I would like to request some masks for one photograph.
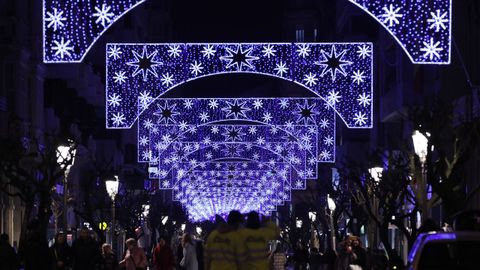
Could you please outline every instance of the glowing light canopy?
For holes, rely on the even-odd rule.
[[[43,41],[44,63],[53,63],[81,62],[90,49],[102,34],[116,21],[129,11],[146,0],[43,0]],[[115,51],[110,51],[109,54],[117,55]]]
[[[297,83],[325,101],[350,128],[366,128],[372,126],[372,43],[236,43],[194,44],[174,43],[172,44],[107,44],[107,51],[118,52],[107,57],[106,114],[108,128],[129,128],[150,104],[174,87],[189,81],[212,75],[234,73],[251,73],[272,76]],[[231,104],[237,111],[226,111],[226,117],[239,118],[252,111],[250,104],[247,111],[245,104]],[[181,107],[165,107],[173,110]]]
[[[378,21],[396,40],[404,50],[412,62],[416,64],[450,64],[451,58],[451,40],[452,6],[451,0],[426,0],[416,1],[394,0],[349,0]]]
[[[204,146],[234,142],[261,146],[282,153],[288,149],[293,150],[290,146],[295,147],[301,151],[307,151],[307,159],[309,163],[334,162],[335,128],[335,118],[334,112],[321,98],[290,98],[280,99],[272,98],[242,99],[237,98],[211,99],[200,99],[158,99],[140,115],[138,129],[138,154],[139,162],[157,162],[159,156],[167,157],[177,148],[188,147],[187,150],[194,150]],[[231,124],[222,124],[224,121]]]
[[[203,168],[199,170],[193,170],[176,182],[172,188],[173,194],[173,199],[180,202],[186,209],[190,219],[194,221],[199,221],[210,219],[216,214],[221,214],[226,215],[232,210],[238,210],[243,213],[254,211],[267,215],[276,210],[276,207],[291,199],[291,184],[287,176],[288,165],[282,164],[278,164],[274,166],[268,165],[268,170],[263,167],[257,168],[261,163],[247,162],[210,162]]]
[[[211,218],[216,214],[225,214],[234,209],[246,212],[254,210],[267,215],[291,198],[291,190],[306,189],[306,180],[317,178],[318,162],[335,162],[335,119],[337,115],[351,128],[368,128],[372,126],[372,45],[368,43],[299,43],[242,43],[228,44],[220,43],[215,44],[107,44],[107,51],[116,51],[115,55],[107,55],[107,95],[106,107],[107,128],[129,128],[138,119],[138,161],[148,163],[150,178],[159,180],[159,189],[172,189],[173,198],[184,206],[191,220],[198,221]],[[315,97],[297,98],[161,98],[165,93],[178,85],[207,76],[231,73],[250,73],[272,76],[299,84],[311,92]]]

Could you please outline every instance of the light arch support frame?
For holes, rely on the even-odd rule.
[[[221,167],[212,167],[218,164],[243,164],[248,163],[249,165],[248,170],[263,170],[266,172],[272,172],[272,169],[281,178],[289,184],[289,189],[300,190],[305,187],[305,180],[300,177],[295,169],[290,164],[282,162],[277,162],[273,164],[269,162],[264,162],[257,160],[245,158],[241,158],[237,159],[215,159],[209,160],[193,165],[188,162],[179,162],[176,170],[172,170],[166,176],[161,176],[158,172],[158,164],[149,165],[156,169],[150,171],[150,179],[159,179],[159,189],[172,189],[185,177],[192,171],[197,170],[210,171],[214,170],[216,171],[221,169]],[[181,169],[182,173],[179,178],[178,173]],[[240,170],[246,170],[242,167]]]
[[[291,165],[287,163],[278,163],[272,164],[268,162],[260,162],[254,160],[248,163],[231,161],[213,162],[208,161],[203,164],[203,166],[193,165],[187,162],[180,163],[179,168],[185,172],[179,177],[172,176],[172,183],[171,188],[174,187],[183,179],[190,176],[193,172],[210,174],[213,179],[219,172],[221,176],[229,172],[237,172],[236,177],[241,177],[245,178],[254,176],[258,173],[265,173],[271,176],[275,176],[291,184],[292,180],[298,180]],[[222,168],[217,165],[228,164],[227,166],[235,166],[235,170],[231,171],[230,168]],[[248,167],[243,167],[244,163],[248,165]]]
[[[98,39],[119,19],[123,17],[128,12],[147,0],[98,0],[94,1],[86,0],[43,0],[42,10],[43,14],[43,59],[44,63],[81,63],[89,51],[95,44]]]
[[[117,51],[118,55],[107,55],[106,75],[106,128],[130,128],[144,109],[148,108],[149,104],[177,86],[193,80],[213,75],[237,73],[250,73],[271,76],[296,83],[326,101],[346,124],[349,128],[371,128],[373,109],[373,59],[372,55],[373,45],[369,43],[178,43],[144,44],[112,43],[107,45],[107,51]],[[138,100],[143,100],[144,105],[140,112],[136,110]]]
[[[216,163],[210,163],[202,169],[198,171],[194,169],[192,172],[197,173],[198,177],[190,177],[179,179],[172,188],[172,200],[180,202],[187,211],[190,216],[203,216],[203,219],[211,219],[215,214],[222,213],[228,214],[229,210],[240,210],[242,205],[250,205],[254,207],[253,209],[243,209],[247,212],[254,210],[258,211],[262,209],[269,211],[267,212],[275,211],[277,206],[284,205],[284,202],[291,200],[291,194],[292,190],[291,185],[286,176],[288,169],[283,167],[270,168],[274,171],[268,170],[260,170],[248,171],[248,169],[256,169],[256,162],[247,163],[243,162],[220,162]],[[285,173],[276,174],[281,170],[285,170]],[[238,200],[230,201],[233,198],[240,199],[240,205]],[[245,174],[236,174],[241,172]],[[212,181],[212,175],[215,176]]]
[[[172,157],[166,157],[168,162],[161,161],[157,164],[158,170],[158,178],[163,179],[171,178],[172,179],[184,177],[187,171],[178,165],[182,163],[189,163],[191,167],[201,163],[219,159],[230,160],[243,159],[251,157],[257,162],[262,163],[268,163],[272,165],[286,163],[290,165],[292,170],[293,175],[298,176],[298,179],[303,179],[302,183],[296,184],[296,188],[301,189],[305,187],[305,179],[316,179],[318,163],[308,163],[305,157],[305,153],[300,152],[284,157],[270,149],[259,146],[248,146],[244,144],[236,143],[231,144],[220,144],[216,150],[214,146],[210,146],[191,151],[179,159],[172,160]],[[209,153],[213,153],[212,158],[207,157]],[[231,148],[234,148],[235,154],[231,153]]]
[[[183,179],[173,187],[174,193],[172,194],[179,194],[179,196],[174,196],[174,200],[178,200],[182,198],[182,196],[188,195],[188,193],[185,194],[185,189],[195,187],[203,188],[203,192],[208,193],[210,188],[218,190],[237,190],[243,193],[249,193],[249,188],[257,188],[260,186],[264,189],[274,188],[278,192],[267,192],[268,199],[269,198],[287,195],[276,201],[281,203],[292,198],[286,193],[291,193],[290,184],[282,179],[278,179],[275,175],[260,171],[256,176],[238,177],[233,176],[228,178],[218,177],[214,179],[211,179],[212,176],[208,176],[197,175]],[[259,195],[253,194],[255,196]]]
[[[428,64],[445,65],[451,63],[452,23],[452,0],[423,0],[419,1],[391,0],[348,0],[361,9],[373,18],[388,31],[405,52],[413,64]]]
[[[386,29],[402,47],[412,62],[416,64],[450,64],[451,44],[452,0],[438,0],[410,1],[410,5],[418,7],[422,5],[420,14],[408,13],[408,11],[412,11],[404,0],[348,0],[370,15]],[[79,5],[78,0],[68,0],[62,5],[60,0],[43,0],[43,51],[45,63],[62,63],[81,62],[89,50],[107,29],[125,14],[147,0],[107,0],[96,3],[95,11],[93,7],[87,8],[91,5],[89,0],[79,0],[83,3]],[[417,56],[420,48],[415,48],[407,39],[403,38],[401,32],[395,28],[398,23],[406,29],[412,29],[423,38],[416,46],[424,44],[426,49],[435,47],[436,41],[422,34],[432,29],[444,36],[449,36],[446,43],[442,38],[440,42],[444,43],[442,47],[447,53],[440,56],[436,59],[425,60]],[[69,34],[78,32],[78,28],[83,30],[76,38],[71,39],[66,35],[62,35],[62,27]],[[400,23],[399,18],[407,17],[404,23]],[[400,9],[407,10],[407,15],[400,13]],[[88,7],[75,12],[71,12],[84,6]],[[77,22],[86,17],[90,19]],[[67,17],[62,16],[69,11]],[[55,34],[60,28],[60,34]],[[55,52],[52,52],[53,48],[57,48]],[[428,55],[434,56],[435,52]]]
[[[232,166],[245,170],[257,170],[261,169],[268,170],[279,170],[279,168],[282,168],[279,173],[286,176],[291,181],[291,175],[292,170],[291,166],[285,163],[277,163],[274,165],[268,162],[261,162],[248,157],[249,158],[227,159],[213,159],[198,163],[193,165],[187,162],[180,162],[177,168],[181,168],[185,170],[185,175],[195,170],[200,171],[200,170],[207,171],[226,169],[226,167]],[[158,164],[154,163],[149,164],[149,168],[153,168],[149,172],[149,179],[161,179],[158,172]],[[169,176],[173,179],[173,175]]]
[[[208,138],[207,144],[222,140],[217,137],[226,136],[222,127],[230,125],[239,138],[232,139],[225,137],[224,141],[242,141],[239,137],[252,139],[255,135],[261,144],[269,141],[266,135],[256,131],[263,130],[268,131],[272,137],[278,137],[278,134],[284,132],[291,135],[304,145],[306,149],[312,152],[319,162],[334,162],[335,128],[335,114],[328,106],[324,107],[324,101],[319,98],[259,98],[255,99],[245,98],[227,98],[209,99],[199,98],[175,99],[158,99],[153,103],[139,116],[138,135],[138,162],[149,162],[158,155],[151,155],[170,142],[182,141],[182,138],[177,139],[178,135],[183,135],[193,142],[197,136],[203,137],[196,142],[200,143]],[[242,108],[243,117],[227,117],[233,104],[238,104],[237,108]],[[306,131],[298,134],[299,129]],[[285,139],[292,141],[289,137]]]
[[[161,155],[168,155],[169,146],[178,147],[198,148],[204,145],[227,142],[238,142],[264,145],[281,143],[288,144],[297,144],[305,149],[316,159],[318,155],[318,144],[323,142],[318,140],[324,136],[318,136],[319,132],[317,126],[313,125],[309,126],[293,126],[288,129],[284,126],[278,126],[270,127],[266,125],[246,125],[207,124],[199,126],[188,126],[183,131],[176,126],[167,125],[158,127],[159,132],[154,134],[150,131],[150,137],[143,136],[139,132],[140,137],[139,150],[139,163],[155,162],[156,158],[153,154],[157,152]],[[334,140],[332,136],[329,147],[334,145]],[[323,132],[319,134],[325,135]],[[152,154],[148,153],[152,150]]]
[[[151,145],[147,146],[143,146],[139,143],[141,159],[140,163],[158,162],[161,157],[169,157],[178,150],[189,151],[222,144],[228,144],[239,143],[252,146],[262,146],[277,152],[288,154],[289,150],[297,149],[305,152],[305,157],[308,162],[314,163],[321,162],[330,163],[334,161],[334,141],[330,135],[329,145],[322,146],[322,157],[317,152],[319,142],[317,133],[312,133],[318,129],[301,128],[301,127],[296,128],[295,134],[286,132],[282,129],[278,128],[275,137],[268,133],[272,130],[266,126],[213,125],[215,126],[203,126],[202,128],[211,132],[212,128],[220,130],[217,134],[209,134],[208,132],[199,132],[206,137],[196,140],[197,135],[192,138],[185,135],[186,139],[180,138],[176,138],[167,142],[159,138],[160,134],[155,136],[150,136]],[[220,137],[232,135],[226,133],[235,132],[244,138],[230,140]],[[251,127],[256,127],[260,135],[246,134]],[[329,154],[328,158],[323,156],[325,152]],[[167,126],[162,129],[174,128]],[[218,134],[221,132],[225,134]]]

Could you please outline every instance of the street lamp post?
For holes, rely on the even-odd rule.
[[[310,238],[311,246],[314,247],[318,247],[316,244],[316,228],[315,224],[316,218],[316,212],[309,211],[308,214],[308,215],[310,222]]]
[[[146,204],[142,205],[142,215],[145,222],[146,222],[146,220],[148,217],[150,209],[150,205]]]
[[[369,169],[369,172],[371,176],[375,181],[377,184],[381,179],[383,171],[383,168],[381,167],[374,167]]]
[[[118,178],[115,174],[114,179],[112,179],[106,180],[105,185],[106,183],[106,190],[108,194],[112,201],[112,215],[111,236],[111,243],[115,251],[114,243],[115,231],[115,198],[118,192],[119,183]]]
[[[416,129],[413,133],[412,138],[416,155],[418,156],[422,165],[423,166],[426,161],[427,154],[428,148],[428,138],[422,134],[422,133],[417,130]],[[429,133],[427,133],[428,137]]]
[[[332,248],[335,252],[336,248],[336,240],[335,231],[334,227],[333,214],[336,208],[336,205],[334,201],[330,196],[331,195],[327,194],[327,203],[329,211],[330,217],[331,236],[331,242]]]
[[[163,216],[162,215],[161,220],[162,225],[164,225],[165,226],[169,218],[168,216]]]
[[[426,173],[427,173],[426,161],[428,150],[428,137],[424,136],[422,133],[417,130],[415,130],[412,135],[412,139],[413,141],[415,154],[419,157],[420,162],[421,166],[421,179],[416,179],[417,185],[417,198],[421,201],[420,205],[422,212],[421,218],[422,222],[430,215],[429,210],[427,206],[427,186],[426,188],[427,181],[427,177]],[[427,136],[430,136],[430,133],[426,133]]]
[[[57,162],[64,171],[63,186],[63,229],[66,234],[68,228],[67,223],[68,223],[67,216],[67,211],[68,189],[68,177],[70,169],[74,161],[76,150],[72,144],[67,145],[69,146],[61,145],[57,147]]]

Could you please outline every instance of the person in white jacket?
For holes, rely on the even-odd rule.
[[[183,258],[180,263],[181,266],[186,270],[198,270],[198,264],[196,252],[195,244],[194,244],[190,234],[186,233],[182,236],[183,256]]]

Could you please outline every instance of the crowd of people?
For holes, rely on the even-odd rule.
[[[53,245],[49,247],[40,242],[28,247],[31,251],[29,257],[22,259],[24,270],[49,270],[149,270],[284,270],[288,269],[299,270],[349,270],[372,269],[387,269],[388,260],[384,254],[368,251],[363,247],[359,237],[350,235],[338,243],[335,250],[329,247],[321,252],[313,246],[309,247],[300,241],[293,247],[288,248],[285,242],[279,241],[280,236],[278,227],[266,218],[261,218],[255,211],[243,216],[239,211],[231,211],[225,221],[221,216],[216,216],[215,223],[215,229],[210,232],[205,240],[193,237],[187,233],[173,236],[161,235],[151,250],[142,245],[140,239],[128,238],[125,243],[126,249],[121,260],[117,260],[117,255],[113,253],[111,245],[107,244],[100,245],[94,238],[90,230],[86,228],[82,228],[71,246],[67,243],[65,234],[61,232],[56,235]],[[10,246],[8,236],[4,233],[0,238],[0,270],[20,270],[20,262],[14,249]],[[46,253],[42,251],[44,246],[47,246]]]

